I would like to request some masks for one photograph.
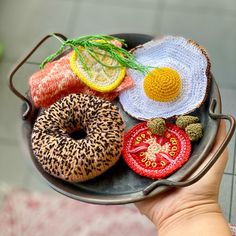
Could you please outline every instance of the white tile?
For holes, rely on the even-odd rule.
[[[0,30],[1,40],[5,46],[5,58],[14,61],[22,56],[31,49],[38,40],[45,35],[49,33],[56,32],[67,33],[69,32],[68,23],[70,19],[71,15],[71,11],[75,3],[71,1],[62,1],[54,0],[48,1],[44,0],[40,1],[34,0],[22,0],[19,4],[14,0],[1,1],[0,14],[0,19],[1,25]]]
[[[27,179],[26,177],[29,170],[28,166],[27,165],[27,161],[23,155],[21,151],[21,149],[17,143],[4,142],[0,142],[0,182],[15,187],[26,187],[28,184]]]
[[[154,32],[158,31],[157,26],[156,27],[158,21],[157,18],[160,12],[157,8],[153,8],[153,6],[148,4],[142,7],[142,8],[135,4],[131,6],[130,4],[109,5],[107,4],[95,4],[95,1],[83,1],[80,5],[74,19],[74,25],[76,25],[72,34],[75,38],[78,34],[109,33],[144,33],[151,34]]]
[[[233,173],[234,169],[233,167],[234,163],[235,147],[236,138],[234,137],[236,137],[235,133],[234,135],[229,143],[227,147],[228,149],[229,157],[225,171],[225,173],[235,174]]]
[[[236,90],[234,89],[232,89],[220,88],[220,90],[222,101],[222,112],[223,114],[232,115],[235,119],[236,117],[236,109],[235,105],[236,97]],[[233,173],[234,158],[235,152],[236,133],[234,133],[234,134],[229,144],[228,143],[229,158],[225,171],[227,173]],[[227,126],[227,129],[229,126],[229,122],[226,122]]]
[[[4,139],[11,140],[16,140],[16,132],[19,119],[19,111],[20,105],[19,100],[15,98],[8,88],[7,83],[7,78],[6,76],[10,69],[12,65],[6,63],[2,63],[0,66],[1,83],[0,90],[0,108],[1,112],[0,119],[0,137]]]
[[[171,9],[165,8],[163,11],[162,23],[161,28],[161,34],[165,35],[167,34],[178,35],[193,39],[205,47],[209,54],[212,64],[212,70],[216,80],[218,84],[224,87],[231,88],[236,88],[236,82],[235,78],[236,70],[235,64],[236,46],[235,42],[236,34],[236,17],[231,15],[223,14],[212,13],[207,11],[196,11],[193,9],[185,9],[187,8],[175,9],[176,8]]]
[[[29,176],[29,183],[27,187],[28,189],[32,191],[43,192],[50,192],[55,194],[59,194],[57,192],[50,187],[46,181],[38,172],[35,168],[32,168],[32,169]]]
[[[7,76],[9,72],[13,67],[13,64],[9,63],[1,63],[0,66],[0,110],[1,111],[0,116],[0,138],[10,140],[18,140],[19,136],[21,121],[22,121],[21,116],[21,111],[22,101],[12,93],[8,87],[8,80]],[[15,86],[23,95],[27,92],[28,88],[28,78],[34,71],[38,69],[38,66],[33,65],[29,65],[25,64],[19,72],[16,73],[13,81]]]
[[[166,0],[165,3],[168,8],[179,8],[177,9],[183,8],[192,8],[204,11],[217,11],[215,10],[224,11],[229,11],[233,13],[233,11],[236,11],[236,4],[235,0],[223,0],[225,1],[219,0],[197,0],[199,1],[193,0],[187,0],[189,1],[181,0]]]
[[[160,3],[161,5],[163,1],[161,0],[128,0],[118,0],[120,1],[114,0],[100,0],[99,3],[99,5],[115,6],[119,6],[124,7],[124,8],[128,6],[131,7],[143,7],[141,8],[154,7],[159,6]],[[97,4],[98,6],[98,1],[96,0],[86,0],[87,3]]]
[[[232,224],[236,224],[236,175],[234,175],[233,195],[232,202],[231,214],[231,218],[230,220]]]
[[[222,100],[222,112],[226,114],[230,114],[236,117],[236,108],[235,104],[236,98],[236,89],[224,88],[219,86],[221,96]]]
[[[219,201],[222,211],[226,219],[229,221],[230,208],[231,204],[231,194],[232,180],[233,176],[231,175],[224,174],[221,184],[220,188]]]

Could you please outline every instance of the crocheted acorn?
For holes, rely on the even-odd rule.
[[[166,123],[166,130],[163,136],[158,135],[151,133],[147,125],[147,122],[143,122],[138,124],[133,127],[125,134],[122,154],[124,159],[127,164],[133,171],[142,176],[154,179],[159,179],[164,178],[175,172],[177,170],[189,159],[191,151],[191,143],[186,133],[181,129],[175,125],[170,123]]]
[[[203,137],[203,128],[201,124],[199,123],[194,123],[196,124],[192,124],[188,125],[185,129],[185,133],[186,132],[191,142],[192,141],[197,141]]]
[[[164,135],[165,131],[166,131],[166,127],[165,120],[161,118],[152,118],[154,119],[149,119],[147,122],[147,126],[150,130],[152,134],[156,134],[161,136]]]
[[[201,106],[207,96],[207,92],[210,85],[211,78],[210,73],[210,62],[206,51],[194,41],[186,39],[182,37],[166,36],[159,40],[153,40],[139,46],[132,50],[133,55],[139,63],[150,67],[149,71],[144,74],[131,69],[127,69],[127,74],[133,79],[135,84],[132,88],[122,92],[119,96],[120,102],[124,110],[131,116],[140,120],[147,120],[156,117],[169,118],[180,115],[188,114]]]
[[[146,96],[155,101],[162,102],[168,102],[174,100],[179,95],[181,88],[181,80],[179,74],[174,70],[170,68],[156,68],[148,73],[145,77],[144,80],[144,89]]]
[[[185,115],[186,116],[181,116],[177,117],[176,122],[175,122],[177,126],[181,128],[181,129],[185,129],[188,125],[195,123],[198,123],[199,122],[199,118],[197,116]]]

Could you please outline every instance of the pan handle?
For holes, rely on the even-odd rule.
[[[26,102],[27,108],[22,117],[24,120],[28,118],[29,114],[32,112],[33,106],[33,105],[29,99],[25,96],[20,93],[15,87],[13,83],[13,78],[15,74],[18,70],[31,56],[46,40],[54,36],[55,35],[59,37],[64,40],[68,40],[67,39],[63,34],[57,33],[52,33],[54,34],[47,35],[26,55],[12,70],[9,76],[9,87],[12,92],[18,97],[25,102]]]
[[[210,160],[206,165],[198,174],[191,178],[185,181],[179,181],[163,180],[159,180],[151,184],[143,190],[143,195],[147,195],[155,189],[160,186],[182,187],[185,187],[195,183],[205,175],[218,159],[221,155],[224,150],[232,137],[235,130],[235,118],[229,115],[219,114],[214,113],[214,109],[216,104],[216,99],[212,99],[210,103],[209,114],[213,119],[224,119],[229,121],[230,125],[230,126],[227,133],[225,138],[218,149],[214,154]]]

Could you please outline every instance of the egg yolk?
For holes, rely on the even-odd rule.
[[[152,70],[145,76],[144,81],[144,85],[143,83],[145,93],[147,97],[155,101],[162,102],[168,102],[174,100],[179,94],[181,90],[181,80],[179,74],[174,70],[170,68],[164,67],[162,68],[156,68]]]

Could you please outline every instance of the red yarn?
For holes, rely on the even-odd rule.
[[[186,133],[175,125],[170,123],[166,123],[167,129],[163,136],[156,135],[151,133],[147,126],[147,122],[143,122],[138,124],[126,133],[124,141],[123,150],[122,154],[125,161],[132,170],[138,174],[150,178],[155,179],[159,179],[167,177],[181,167],[189,158],[191,151],[191,143]]]

